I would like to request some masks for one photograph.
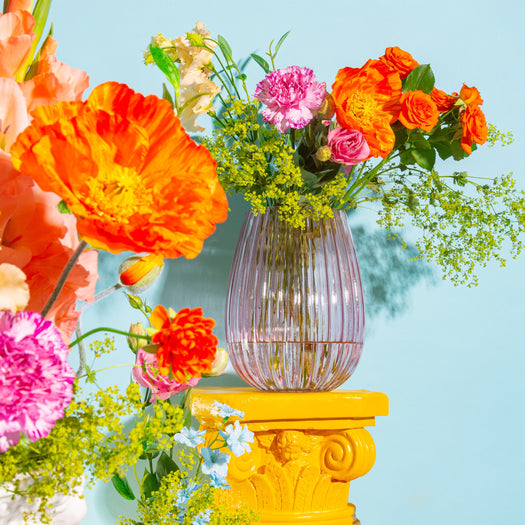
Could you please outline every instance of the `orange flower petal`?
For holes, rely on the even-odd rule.
[[[85,103],[73,102],[35,108],[33,124],[21,134],[12,149],[13,161],[17,168],[29,174],[43,189],[59,194],[77,218],[79,235],[92,245],[116,253],[126,250],[159,254],[165,257],[195,257],[201,251],[204,239],[214,232],[216,223],[225,221],[228,207],[226,197],[217,179],[214,160],[205,148],[191,140],[175,116],[169,103],[152,95],[146,97],[131,90],[126,85],[109,82],[95,88]]]

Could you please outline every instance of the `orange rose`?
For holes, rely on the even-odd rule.
[[[439,112],[443,113],[448,111],[453,108],[459,96],[452,96],[447,94],[443,91],[434,87],[430,95],[432,99],[436,105]]]
[[[437,124],[439,117],[439,112],[434,101],[432,100],[431,96],[419,90],[404,92],[400,99],[401,107],[401,112],[399,116],[399,120],[406,128],[410,129],[419,128],[425,131],[431,131]]]
[[[401,95],[401,80],[399,74],[393,71],[385,64],[378,60],[370,60],[361,68],[346,68],[339,70],[332,88],[332,97],[334,101],[337,120],[341,127],[352,130],[358,130],[363,134],[370,148],[370,156],[386,158],[393,148],[395,143],[395,136],[390,124],[398,119],[400,109],[399,104],[399,99]]]
[[[461,117],[462,132],[461,147],[467,154],[471,154],[472,150],[472,145],[474,142],[481,145],[486,141],[488,132],[486,120],[483,112],[477,104],[472,106],[467,106]]]
[[[412,55],[396,46],[394,47],[390,47],[385,50],[385,53],[379,60],[386,64],[391,70],[398,73],[402,79],[406,78],[413,69],[419,65],[417,61],[413,59]]]
[[[473,87],[469,87],[464,83],[460,91],[460,97],[467,106],[482,105],[483,101],[477,88]]]

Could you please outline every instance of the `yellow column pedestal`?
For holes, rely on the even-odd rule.
[[[245,413],[243,421],[255,435],[255,441],[251,446],[251,453],[238,457],[232,456],[229,465],[228,481],[232,488],[232,497],[236,500],[245,503],[259,514],[261,525],[289,525],[294,523],[324,525],[345,525],[358,524],[354,505],[348,503],[350,481],[366,474],[373,466],[376,455],[373,439],[365,427],[375,425],[375,416],[388,415],[388,399],[385,394],[366,391],[338,391],[318,393],[285,393],[263,392],[250,388],[194,388],[191,394],[191,411],[211,437],[222,421],[214,407],[215,401],[226,404]]]

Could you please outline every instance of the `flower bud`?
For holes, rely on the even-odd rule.
[[[143,257],[136,255],[128,258],[122,262],[119,268],[120,279],[120,283],[133,293],[142,293],[150,287],[160,275],[163,267],[163,257],[158,254],[150,254]]]
[[[328,146],[321,146],[316,152],[315,156],[319,161],[323,162],[327,161],[331,158],[332,154],[331,148]]]
[[[335,105],[332,96],[328,93],[327,93],[324,100],[320,106],[315,112],[315,116],[321,120],[325,120],[326,119],[331,120],[335,113]]]
[[[134,354],[138,353],[137,352],[147,341],[143,339],[136,338],[131,336],[127,336],[127,342],[129,347]],[[141,323],[132,323],[129,328],[129,333],[137,335],[146,336],[146,331]]]
[[[229,359],[227,351],[224,349],[219,347],[217,350],[215,359],[212,365],[212,371],[206,376],[218,376],[222,374],[226,368]]]

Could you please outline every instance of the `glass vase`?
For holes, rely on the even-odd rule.
[[[305,230],[295,228],[287,222],[280,220],[277,208],[267,208],[266,213],[255,216],[250,211],[246,213],[236,248],[231,270],[226,305],[226,339],[232,365],[242,379],[257,389],[269,391],[329,391],[336,388],[349,378],[355,369],[361,355],[364,337],[364,306],[361,279],[352,237],[346,214],[335,209],[333,218],[307,220]]]

